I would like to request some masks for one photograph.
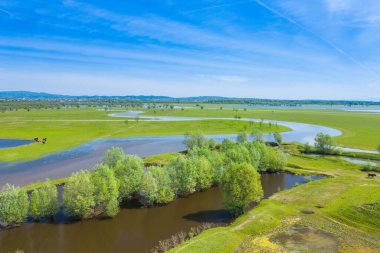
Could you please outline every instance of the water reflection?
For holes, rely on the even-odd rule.
[[[208,190],[191,195],[186,198],[179,199],[167,205],[153,208],[140,208],[136,202],[132,202],[125,206],[114,219],[97,219],[74,222],[68,224],[38,223],[27,224],[17,228],[0,232],[0,252],[12,252],[18,249],[28,252],[65,252],[76,253],[89,252],[96,253],[119,252],[145,252],[155,246],[159,240],[163,240],[180,231],[189,231],[191,227],[197,226],[205,222],[222,224],[230,222],[232,216],[223,206],[222,195],[219,188],[215,187]],[[289,174],[280,173],[276,174],[262,174],[262,183],[266,198],[280,189],[285,189],[293,186],[297,183],[306,183],[305,177]],[[313,177],[317,180],[322,177]]]

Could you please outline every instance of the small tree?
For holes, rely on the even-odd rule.
[[[148,169],[151,174],[155,180],[156,184],[156,192],[154,202],[158,204],[168,203],[169,202],[173,200],[175,195],[173,189],[172,189],[170,180],[167,168],[153,166]]]
[[[47,179],[40,188],[33,191],[30,197],[30,205],[29,212],[32,217],[37,220],[43,217],[50,217],[56,214],[58,207],[58,194],[56,186],[49,180]]]
[[[147,171],[149,172],[144,173],[143,178],[139,192],[140,198],[141,203],[146,206],[151,206],[155,203],[157,196],[158,186],[157,188],[157,183],[151,172]]]
[[[189,133],[185,134],[185,138],[183,142],[183,143],[188,149],[192,149],[195,147],[201,147],[205,146],[208,142],[207,139],[202,132],[197,132],[193,133]]]
[[[308,142],[303,145],[303,149],[304,153],[311,153],[312,152],[312,148],[310,144]]]
[[[117,162],[114,169],[116,178],[118,179],[119,185],[120,198],[124,199],[129,197],[134,194],[138,191],[141,184],[144,173],[144,165],[143,161],[140,157],[132,155],[127,155]]]
[[[210,149],[214,149],[217,145],[217,143],[215,139],[214,138],[210,138],[212,139],[209,139],[208,144]]]
[[[259,131],[253,131],[251,134],[251,136],[254,142],[260,142],[264,143],[265,141],[265,140],[261,132]]]
[[[333,153],[336,148],[336,143],[334,139],[329,135],[328,134],[318,133],[315,138],[315,146],[318,152],[322,154],[329,154]]]
[[[236,216],[241,215],[245,210],[251,202],[257,202],[261,200],[263,196],[263,190],[261,184],[260,178],[260,174],[253,168],[253,166],[247,163],[243,163],[241,164],[232,164],[226,168],[223,174],[221,186],[223,194],[225,204],[226,208],[230,211]]]
[[[111,217],[115,216],[119,210],[119,206],[118,197],[119,199],[118,183],[114,175],[114,171],[110,169],[107,165],[99,165],[91,174],[92,180],[94,187],[94,194],[95,208],[97,212],[104,213]]]
[[[285,154],[282,151],[273,149],[274,148],[270,148],[268,149],[269,161],[268,166],[266,169],[267,172],[276,172],[281,170],[285,167],[287,163],[287,159]]]
[[[196,168],[193,162],[188,159],[184,157],[180,156],[171,161],[169,168],[169,174],[172,184],[172,186],[176,194],[181,195],[185,195],[193,193],[196,191],[197,181],[197,177],[198,177],[197,173]]]
[[[209,162],[205,157],[192,157],[190,160],[194,165],[197,172],[197,177],[196,179],[197,183],[196,188],[197,186],[197,190],[202,190],[210,188],[214,182],[215,177],[216,179],[216,174],[214,169]]]
[[[87,218],[93,215],[95,200],[94,196],[95,188],[91,179],[91,174],[87,171],[81,171],[73,174],[69,179],[64,188],[63,197],[63,204],[65,213],[68,215],[79,218]]]
[[[16,187],[12,185],[6,184],[4,187],[2,192],[0,192],[0,224],[7,226],[24,222],[26,220],[28,212],[28,196],[26,190],[23,188]]]
[[[102,161],[104,164],[111,168],[113,168],[116,166],[117,162],[123,159],[125,155],[123,149],[118,147],[112,147],[111,149],[107,150],[107,151]]]
[[[283,143],[283,138],[281,134],[277,132],[273,134],[274,139],[277,144],[280,145],[281,145],[282,141]]]
[[[248,134],[245,132],[241,132],[243,133],[239,133],[237,136],[237,142],[240,143],[244,143],[248,142],[249,138],[248,139]]]

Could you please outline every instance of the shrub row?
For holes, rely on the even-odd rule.
[[[241,215],[251,201],[259,201],[263,195],[259,172],[274,172],[283,168],[286,163],[286,156],[277,149],[270,147],[259,141],[251,142],[244,140],[236,143],[226,138],[217,151],[215,139],[208,140],[201,133],[186,135],[185,142],[189,147],[188,154],[179,156],[173,159],[165,166],[160,167],[156,166],[145,168],[142,158],[131,155],[125,155],[121,148],[112,148],[107,151],[101,163],[90,171],[84,170],[72,174],[64,186],[62,202],[63,209],[66,215],[81,219],[102,215],[112,217],[118,214],[120,203],[134,197],[138,198],[143,205],[148,206],[163,204],[173,201],[177,197],[183,196],[207,189],[216,184],[220,184],[223,192],[226,206],[234,215]],[[0,221],[3,226],[11,225],[24,222],[28,215],[37,220],[54,216],[58,210],[57,189],[48,179],[42,187],[33,191],[29,198],[25,189],[7,185],[0,194]]]

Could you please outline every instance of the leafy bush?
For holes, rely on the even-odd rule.
[[[264,143],[265,141],[265,140],[261,132],[257,130],[253,131],[252,130],[251,136],[254,142],[260,142]]]
[[[248,206],[252,202],[256,202],[260,201],[263,196],[263,191],[260,179],[260,175],[253,166],[247,163],[243,163],[241,164],[232,164],[226,168],[223,174],[221,185],[221,187],[223,194],[225,205],[227,209],[237,216],[243,213]]]
[[[207,138],[206,138],[202,132],[196,132],[194,133],[189,133],[185,134],[185,138],[183,142],[183,143],[188,149],[192,149],[196,147],[202,147],[207,146],[208,142]]]
[[[16,187],[12,185],[6,184],[4,187],[2,192],[0,192],[0,224],[7,226],[24,222],[26,220],[28,213],[28,196],[26,190],[23,188]]]
[[[155,203],[160,204],[167,203],[173,200],[175,196],[174,192],[171,186],[171,182],[169,176],[168,171],[166,168],[158,167],[151,167],[148,169],[148,173],[151,173],[156,183],[156,192],[154,200]]]
[[[168,169],[170,178],[172,183],[172,187],[177,195],[185,195],[193,193],[196,191],[197,181],[197,174],[196,167],[193,161],[181,156],[171,161]]]
[[[92,181],[90,172],[86,171],[79,171],[81,172],[74,173],[69,179],[65,186],[63,194],[63,202],[64,210],[66,214],[74,217],[81,218],[81,219],[91,217],[93,214],[95,202],[95,196],[94,198],[95,189],[94,185]]]
[[[41,187],[35,190],[31,193],[30,200],[29,212],[32,217],[37,220],[43,217],[50,217],[55,215],[58,209],[58,194],[56,186],[49,180],[46,180]]]
[[[213,184],[215,179],[216,174],[214,168],[211,166],[209,161],[204,157],[191,157],[190,160],[195,166],[196,172],[197,170],[196,185],[196,189],[198,190],[202,190],[210,188]]]
[[[237,136],[237,143],[245,143],[249,141],[249,138],[247,133],[246,132],[242,132],[243,133],[239,133]]]
[[[114,175],[114,171],[110,169],[107,165],[99,165],[91,174],[91,179],[94,186],[94,193],[95,211],[99,213],[105,214],[111,217],[115,216],[119,210],[119,204],[118,197],[119,199],[118,183]]]
[[[123,149],[118,147],[112,147],[111,149],[107,150],[107,151],[102,161],[104,164],[111,168],[114,168],[116,165],[118,161],[122,160],[125,155]]]
[[[279,145],[283,142],[283,138],[281,134],[281,133],[276,132],[276,133],[273,134],[274,139],[277,144]]]
[[[250,153],[246,147],[245,145],[241,144],[239,145],[235,144],[234,147],[225,152],[226,162],[227,163],[245,163],[243,162],[251,163],[251,158]]]
[[[125,199],[138,192],[144,175],[144,165],[143,161],[140,157],[131,155],[127,155],[122,157],[121,159],[117,161],[115,167],[114,166],[115,174],[116,178],[118,179],[119,185],[120,198]]]
[[[217,144],[216,140],[214,138],[210,138],[208,141],[209,148],[212,149],[216,148]]]
[[[318,152],[322,154],[330,154],[334,153],[335,150],[337,145],[335,141],[330,135],[321,133],[318,133],[315,138],[315,146]]]
[[[156,200],[158,188],[157,183],[151,172],[147,171],[143,176],[143,178],[139,191],[140,200],[142,204],[146,206],[150,206],[154,204]]]
[[[268,149],[268,166],[266,169],[267,172],[276,172],[281,170],[285,167],[287,163],[287,159],[285,155],[282,151],[273,149]]]

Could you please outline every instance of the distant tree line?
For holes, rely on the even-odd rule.
[[[159,98],[157,99],[153,96],[141,99],[125,96],[127,97],[109,97],[105,96],[101,97],[88,97],[84,96],[78,97],[62,96],[66,98],[42,98],[38,99],[28,98],[0,98],[0,112],[19,110],[50,109],[85,107],[101,107],[105,109],[116,108],[149,108],[174,109],[176,105],[181,107],[181,104],[191,104],[204,110],[204,107],[200,104],[233,104],[251,106],[287,106],[294,107],[306,105],[343,106],[361,106],[380,105],[380,102],[362,101],[307,100],[278,100],[272,99],[230,98],[213,97],[185,98]]]
[[[36,100],[16,99],[0,99],[0,112],[13,111],[24,110],[29,111],[34,110],[51,109],[72,108],[90,107],[99,108],[106,110],[113,108],[119,108],[123,109],[134,108],[140,108],[144,106],[143,102],[138,101],[122,100],[113,99],[83,100],[78,99],[68,100],[67,99],[61,100],[54,100],[40,99]]]
[[[58,203],[58,197],[57,187],[47,179],[42,186],[28,194],[24,188],[6,185],[0,195],[0,221],[2,226],[10,226],[23,222],[29,217],[38,220],[50,218],[56,214],[60,205],[66,215],[79,219],[91,218],[99,215],[113,217],[118,213],[120,204],[132,198],[136,198],[145,206],[159,205],[168,203],[177,198],[210,188],[214,185],[220,185],[223,193],[226,207],[236,216],[242,214],[251,202],[259,202],[263,195],[259,172],[275,172],[281,170],[286,164],[286,156],[278,149],[266,145],[260,138],[249,141],[245,133],[239,135],[236,142],[226,139],[219,146],[214,139],[208,139],[201,133],[186,134],[184,143],[188,148],[188,152],[173,159],[165,166],[155,166],[145,167],[142,159],[136,156],[124,154],[122,148],[112,148],[107,151],[101,163],[95,166],[94,170],[83,170],[72,174],[63,188],[62,203]]]

